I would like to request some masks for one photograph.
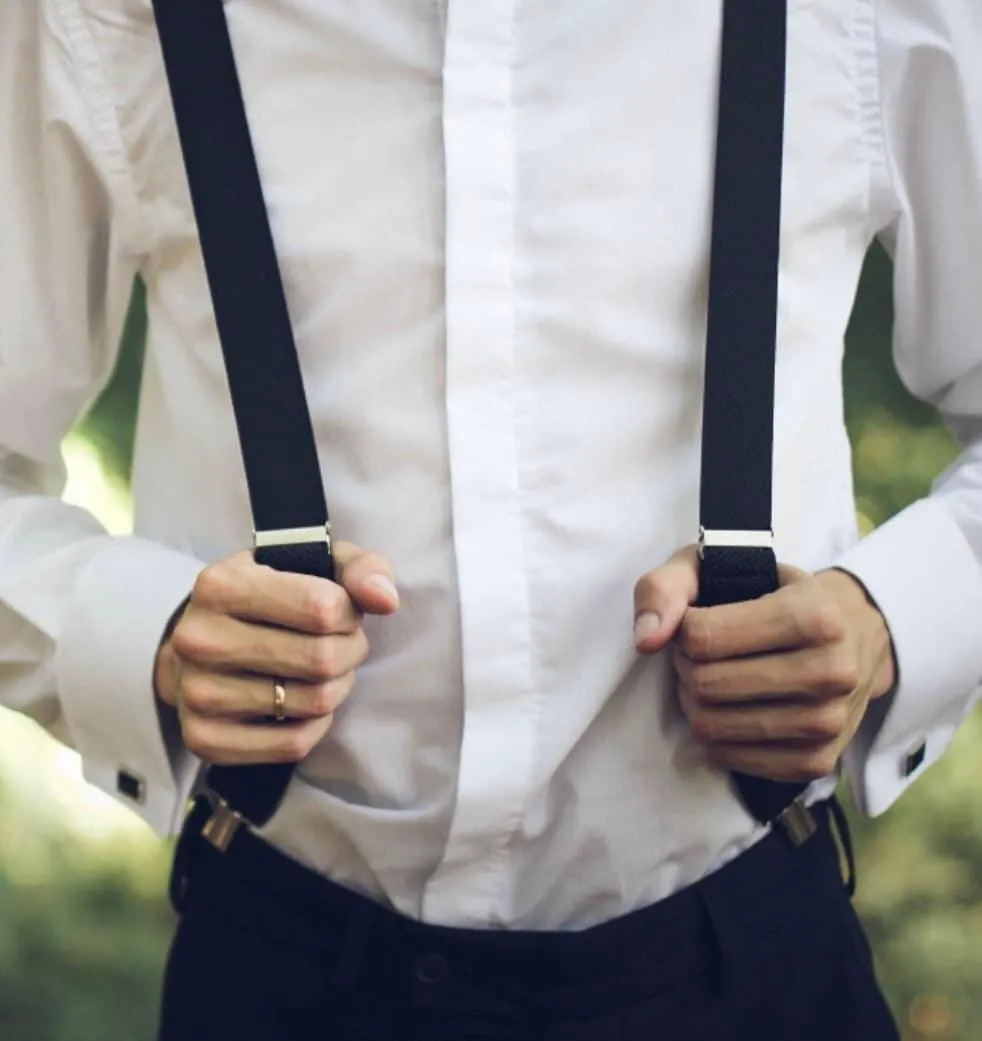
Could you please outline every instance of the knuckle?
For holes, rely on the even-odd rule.
[[[322,715],[329,716],[341,706],[346,701],[353,691],[356,685],[357,679],[357,674],[353,671],[332,684],[332,691],[329,706]]]
[[[370,651],[370,643],[364,628],[360,627],[354,635],[355,645],[356,667],[364,663],[368,658]]]
[[[209,677],[203,672],[194,671],[183,673],[181,680],[181,692],[184,702],[193,712],[206,712],[212,708],[214,703],[214,691]]]
[[[307,741],[303,732],[299,730],[288,736],[283,742],[282,747],[282,753],[284,761],[289,762],[298,762],[306,756],[308,749]]]
[[[812,606],[802,587],[791,587],[788,591],[788,596],[786,602],[786,608],[793,627],[795,637],[800,643],[810,639]]]
[[[703,665],[696,665],[691,670],[688,680],[688,684],[693,695],[697,699],[705,698],[713,693],[715,671],[710,667]]]
[[[320,632],[328,633],[338,628],[342,620],[345,603],[346,595],[340,587],[332,585],[311,593],[306,609],[311,621]]]
[[[213,728],[199,718],[182,714],[181,719],[182,735],[184,743],[190,752],[204,761],[211,762],[215,761],[219,758],[221,750],[216,740]]]
[[[811,717],[806,736],[824,740],[831,740],[839,737],[846,727],[848,720],[848,706],[837,702],[832,702],[819,708]]]
[[[859,685],[861,677],[858,663],[852,654],[839,654],[834,666],[832,679],[839,691],[843,694],[851,693]]]
[[[753,770],[751,757],[740,750],[737,746],[721,744],[717,744],[707,747],[707,757],[712,765],[720,769],[733,770],[749,773]]]
[[[800,783],[808,779],[793,764],[789,765],[784,763],[775,761],[776,762],[768,762],[766,769],[760,773],[761,777],[780,783]]]
[[[207,607],[213,607],[223,603],[227,595],[229,587],[229,565],[223,561],[205,568],[197,577],[192,590],[192,601]]]
[[[761,744],[780,739],[780,732],[781,728],[779,722],[772,720],[765,715],[750,713],[743,724],[742,738],[746,741]]]
[[[801,762],[801,771],[805,779],[810,781],[822,779],[835,771],[837,764],[837,756],[834,750],[829,748],[824,748],[806,753]]]
[[[696,700],[689,686],[685,683],[679,683],[677,690],[677,695],[679,704],[686,719],[690,719],[697,709]]]
[[[180,622],[171,636],[171,645],[179,657],[191,660],[211,660],[222,652],[206,621],[189,612]]]
[[[846,630],[843,613],[839,605],[834,600],[823,600],[810,607],[807,619],[807,628],[810,635],[814,638],[825,643],[833,643],[844,638]]]
[[[690,726],[693,737],[700,743],[708,743],[713,741],[716,736],[716,730],[715,723],[710,713],[695,711],[690,718]]]
[[[283,735],[278,748],[278,757],[284,762],[298,763],[307,756],[316,742],[316,735],[309,727],[298,726]]]
[[[814,679],[814,686],[823,693],[834,695],[851,693],[859,683],[859,667],[851,653],[837,650],[823,656],[819,662]]]
[[[330,680],[335,678],[338,669],[337,652],[331,641],[325,638],[308,640],[307,651],[307,665],[311,674],[315,680]]]
[[[338,702],[338,683],[334,682],[315,684],[310,691],[310,711],[313,716],[320,717],[330,715],[334,710]]]
[[[684,652],[690,657],[696,660],[707,658],[712,654],[713,646],[713,640],[712,627],[704,615],[689,613],[682,622],[680,633],[680,643]]]

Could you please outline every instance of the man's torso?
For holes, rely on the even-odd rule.
[[[305,862],[412,915],[451,924],[578,928],[648,904],[694,880],[746,843],[754,827],[688,734],[672,692],[666,660],[639,661],[633,648],[631,590],[636,579],[696,534],[701,391],[721,4],[620,0],[537,3],[449,0],[230,0],[226,4],[294,326],[335,529],[341,537],[386,554],[396,566],[404,608],[370,627],[373,655],[326,741],[304,765],[267,837]],[[250,543],[249,512],[228,394],[148,0],[64,0],[66,33],[85,62],[90,106],[110,159],[148,290],[150,330],[134,481],[137,530],[211,561]],[[825,565],[856,537],[841,390],[842,340],[873,221],[868,206],[871,154],[872,5],[851,0],[792,0],[776,415],[775,526],[780,557],[807,569]]]

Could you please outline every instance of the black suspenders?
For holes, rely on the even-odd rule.
[[[154,0],[155,12],[242,450],[256,532],[255,559],[277,568],[333,578],[333,556],[325,496],[288,311],[221,0]],[[701,604],[712,605],[757,597],[778,588],[771,522],[774,380],[787,31],[786,0],[725,0],[709,300],[701,484]],[[292,777],[293,765],[209,768],[205,784],[217,799],[203,831],[213,845],[224,849],[242,821],[262,826],[273,815]],[[778,822],[795,845],[805,840],[815,827],[800,799],[803,787],[736,775],[735,786],[747,809],[761,823]]]
[[[334,578],[331,532],[321,474],[289,315],[221,0],[154,0],[155,12],[242,451],[254,523],[256,560],[276,569]],[[253,824],[262,825],[273,815],[296,768],[291,764],[241,767],[215,766],[208,770],[207,787],[221,799],[222,815],[213,825],[231,835],[240,815]]]
[[[720,82],[718,127],[704,391],[700,521],[700,604],[710,606],[753,599],[779,588],[772,530],[772,493],[774,401],[787,47],[787,0],[725,0]],[[806,785],[778,783],[737,773],[733,780],[744,805],[761,824],[778,821],[796,846],[813,834],[816,825],[801,800]]]

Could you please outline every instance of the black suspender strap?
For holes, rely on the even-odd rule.
[[[331,579],[334,575],[331,536],[321,474],[289,316],[222,3],[218,0],[154,0],[154,8],[241,446],[255,528],[255,560],[270,567]],[[210,768],[206,784],[235,814],[261,826],[270,818],[281,800],[294,769],[292,764]]]
[[[756,598],[779,588],[772,529],[772,488],[775,374],[787,44],[787,0],[725,0],[724,6],[704,396],[700,519],[700,605],[712,606]],[[805,840],[814,828],[810,815],[799,800],[805,785],[782,784],[737,773],[733,783],[749,812],[761,823],[779,822],[794,843]]]
[[[332,578],[334,573],[330,528],[320,470],[291,327],[223,7],[221,0],[153,0],[157,24],[240,438],[256,532],[255,559],[276,568]],[[700,603],[707,606],[754,598],[778,588],[771,527],[774,384],[787,30],[786,0],[725,0],[719,98],[719,116],[709,297],[702,454]],[[210,768],[206,784],[221,800],[211,840],[222,846],[243,818],[262,826],[277,808],[294,769],[291,765]],[[804,788],[735,774],[735,785],[748,810],[762,823],[779,821],[797,843],[814,827],[798,799]]]

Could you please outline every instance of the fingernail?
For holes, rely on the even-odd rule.
[[[661,627],[661,619],[656,613],[648,612],[639,616],[635,624],[635,637],[636,643],[640,644],[644,643],[657,633]]]
[[[394,583],[387,576],[381,575],[374,575],[366,580],[366,584],[380,591],[389,599],[397,604],[399,600],[399,595]]]

